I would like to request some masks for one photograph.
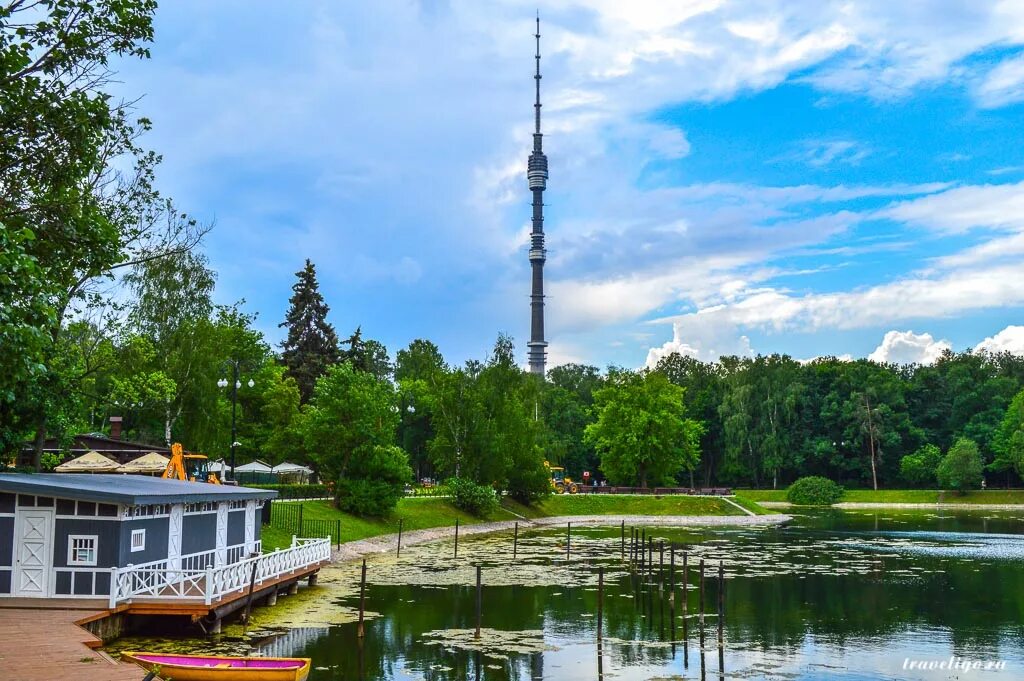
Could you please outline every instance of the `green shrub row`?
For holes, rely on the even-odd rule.
[[[326,484],[253,484],[246,486],[260,489],[264,489],[277,491],[280,499],[326,498],[331,496],[331,492]]]

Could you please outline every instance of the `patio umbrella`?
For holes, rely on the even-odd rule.
[[[118,463],[95,451],[90,451],[83,455],[59,465],[55,468],[55,472],[62,473],[108,473],[117,471],[119,467]]]
[[[166,469],[169,459],[162,455],[155,452],[150,452],[144,455],[124,464],[119,467],[116,472],[120,473],[137,474],[146,474],[163,473]]]

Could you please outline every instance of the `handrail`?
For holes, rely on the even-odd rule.
[[[330,538],[294,540],[292,547],[256,556],[218,567],[208,566],[203,569],[191,569],[169,566],[165,560],[144,565],[111,569],[111,585],[109,603],[111,608],[137,597],[176,599],[201,599],[208,605],[230,593],[244,591],[249,585],[255,565],[255,581],[257,585],[320,562],[329,560],[331,556]]]

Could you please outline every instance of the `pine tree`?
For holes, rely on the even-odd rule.
[[[325,319],[329,309],[320,292],[313,263],[307,259],[303,270],[296,273],[298,280],[292,287],[293,293],[285,321],[278,326],[288,327],[288,336],[282,345],[282,357],[288,373],[297,381],[303,404],[310,399],[317,379],[325,373],[328,367],[339,360],[338,338],[334,329]]]

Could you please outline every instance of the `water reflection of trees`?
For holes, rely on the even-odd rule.
[[[925,629],[948,630],[956,650],[998,650],[1001,635],[1019,631],[1024,617],[1024,573],[1018,563],[911,556],[890,557],[879,554],[880,569],[861,573],[822,574],[796,569],[793,574],[741,577],[727,580],[726,641],[742,641],[745,648],[796,650],[809,638],[842,646],[854,640],[903,638]],[[331,671],[315,673],[313,679],[390,678],[409,668],[429,681],[475,678],[518,680],[544,675],[544,654],[509,654],[506,659],[424,643],[423,632],[474,626],[475,590],[466,587],[370,586],[367,607],[383,616],[369,621],[365,641],[357,647],[354,624],[332,627],[326,636],[310,642],[305,652]],[[681,651],[646,643],[683,639],[681,588],[673,610],[662,592],[626,577],[607,583],[604,603],[605,663],[613,667],[668,664]],[[543,630],[548,640],[595,641],[597,594],[593,587],[484,586],[484,626],[507,631]],[[691,569],[687,626],[691,655],[696,655],[698,596]],[[739,542],[729,547],[737,560],[757,562],[757,546]],[[705,611],[715,611],[717,584],[709,570]],[[714,646],[716,620],[708,617],[708,646]],[[823,558],[842,567],[841,555]]]

